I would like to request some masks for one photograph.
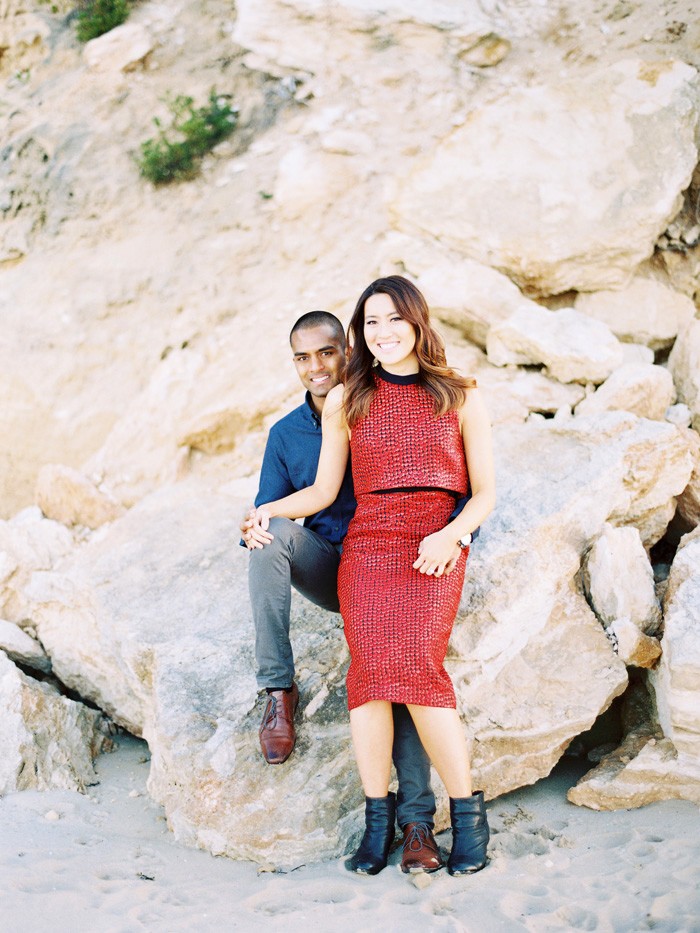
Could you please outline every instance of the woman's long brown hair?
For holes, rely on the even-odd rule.
[[[458,408],[464,403],[467,388],[476,387],[476,380],[470,377],[463,377],[447,366],[443,341],[430,323],[428,306],[422,294],[413,283],[401,276],[393,275],[375,280],[364,290],[357,303],[348,328],[348,339],[352,348],[346,371],[344,400],[347,422],[350,427],[367,414],[373,396],[376,390],[373,372],[374,359],[367,346],[364,335],[364,314],[366,301],[374,294],[387,294],[391,299],[398,314],[413,325],[416,335],[415,351],[419,365],[419,384],[432,396],[436,417]]]

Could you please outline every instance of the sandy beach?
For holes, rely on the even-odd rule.
[[[259,865],[220,858],[176,844],[167,828],[162,811],[147,795],[148,749],[144,742],[121,734],[115,751],[97,759],[100,781],[86,796],[71,792],[19,793],[0,799],[2,894],[0,908],[2,933],[28,933],[49,928],[57,933],[160,931],[284,930],[289,931],[397,931],[440,930],[497,933],[511,931],[661,931],[675,933],[700,932],[700,809],[686,800],[659,803],[635,811],[595,812],[568,804],[564,793],[581,772],[581,763],[567,758],[551,777],[489,803],[492,832],[489,866],[476,876],[454,879],[444,871],[421,879],[430,882],[422,889],[398,870],[400,850],[393,851],[388,869],[372,879],[348,874],[341,860],[299,866],[285,872],[259,871]],[[449,832],[439,837],[444,848],[449,849]]]

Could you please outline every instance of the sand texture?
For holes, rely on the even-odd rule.
[[[0,907],[2,933],[24,933],[46,929],[61,933],[109,933],[243,930],[328,931],[398,931],[439,930],[496,933],[511,931],[660,931],[687,933],[700,930],[700,810],[688,801],[662,802],[634,811],[596,812],[568,804],[564,793],[579,773],[580,765],[567,759],[553,776],[488,804],[492,833],[489,866],[478,875],[456,879],[441,870],[421,889],[399,871],[400,848],[393,852],[388,869],[372,879],[348,874],[342,860],[303,865],[285,873],[269,873],[253,863],[232,861],[178,845],[167,830],[160,808],[145,794],[149,752],[144,742],[120,735],[117,750],[96,761],[101,782],[86,796],[65,791],[12,793],[0,801],[2,892]],[[438,837],[444,849],[449,849],[449,832]]]

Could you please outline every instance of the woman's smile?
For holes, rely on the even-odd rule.
[[[387,371],[397,374],[409,374],[419,372],[418,360],[415,353],[416,333],[413,325],[399,315],[390,296],[383,293],[378,293],[371,296],[365,303],[364,316],[364,334],[367,347],[375,358]]]

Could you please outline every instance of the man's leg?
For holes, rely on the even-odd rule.
[[[271,764],[283,763],[292,752],[296,738],[293,720],[299,697],[294,679],[294,661],[289,635],[291,595],[292,584],[315,604],[337,612],[337,575],[339,556],[335,548],[317,534],[288,519],[272,518],[269,529],[275,538],[263,548],[251,551],[249,569],[249,588],[256,633],[255,646],[258,687],[267,690],[268,697],[259,732],[263,757]]]
[[[435,799],[430,782],[430,761],[420,740],[413,720],[405,705],[393,703],[394,729],[394,741],[392,755],[398,778],[397,809],[397,819],[404,836],[402,863],[402,872],[436,871],[443,863],[432,833],[436,806]]]
[[[294,680],[294,661],[289,635],[292,585],[314,604],[333,611],[338,611],[337,590],[338,552],[332,545],[314,532],[286,518],[272,518],[269,528],[275,539],[262,548],[251,551],[249,566],[249,587],[255,630],[255,647],[258,688],[288,689]]]

